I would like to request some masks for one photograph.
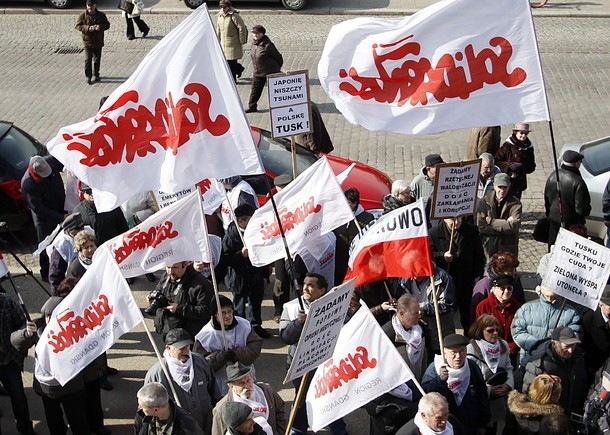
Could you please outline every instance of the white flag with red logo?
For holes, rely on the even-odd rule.
[[[312,379],[306,398],[308,421],[313,430],[317,431],[338,419],[363,406],[372,400],[408,381],[414,377],[411,371],[390,340],[381,328],[363,301],[363,305],[341,330],[332,357],[318,367]]]
[[[81,180],[93,187],[97,209],[103,212],[115,208],[135,193],[147,190],[173,192],[191,186],[208,177],[220,178],[246,174],[262,174],[263,170],[244,111],[207,9],[205,5],[190,14],[183,22],[160,41],[147,55],[130,78],[113,92],[95,117],[63,128],[47,145],[50,152]]]
[[[290,251],[295,254],[302,247],[307,246],[317,252],[314,246],[309,245],[311,242],[354,219],[354,215],[326,158],[322,157],[281,191],[274,195],[283,228]],[[256,210],[245,230],[244,237],[250,260],[254,266],[263,266],[285,257],[285,251],[277,221],[270,201]]]
[[[71,292],[55,309],[36,346],[36,357],[40,367],[36,371],[49,375],[60,383],[64,385],[95,359],[117,342],[121,336],[143,320],[141,313],[133,297],[130,289],[107,248],[102,245],[94,255],[93,263]]]
[[[210,262],[210,257],[206,243],[207,231],[201,206],[200,195],[195,191],[185,197],[156,213],[137,226],[118,236],[106,242],[124,277],[128,278],[142,275],[181,261],[201,261]]]
[[[216,178],[209,178],[201,181],[198,185],[201,191],[204,214],[209,215],[215,213],[222,203],[225,198],[225,190],[222,184]]]
[[[348,121],[374,131],[388,131],[406,134],[422,134],[473,127],[550,120],[537,44],[529,2],[525,0],[497,0],[490,2],[479,2],[475,0],[443,0],[402,19],[365,17],[348,20],[334,26],[329,33],[318,67],[321,85]]]
[[[393,277],[404,277],[433,276],[434,270],[431,260],[431,253],[428,240],[427,222],[424,201],[421,199],[414,204],[402,207],[380,217],[361,235],[357,236],[350,247],[350,254],[345,281],[357,277],[356,286],[362,285],[375,281]]]
[[[0,252],[0,277],[4,277],[7,273],[8,275],[9,270],[8,266],[5,260],[1,251]]]

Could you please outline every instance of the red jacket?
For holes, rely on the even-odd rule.
[[[503,307],[499,302],[491,290],[486,300],[480,302],[476,309],[476,318],[483,314],[489,314],[495,317],[498,321],[502,329],[500,336],[502,338],[508,343],[511,354],[516,354],[519,349],[518,345],[514,342],[511,332],[511,325],[515,314],[522,304],[512,297]]]

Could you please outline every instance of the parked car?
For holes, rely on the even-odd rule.
[[[295,11],[303,9],[307,5],[307,0],[280,0],[282,4],[286,9]],[[205,0],[184,0],[184,2],[190,9],[195,9],[207,1]],[[240,0],[239,3],[246,3],[253,0]],[[70,0],[47,0],[50,1],[72,1]]]
[[[46,149],[41,143],[24,131],[7,121],[0,121],[0,221],[7,222],[9,229],[14,230],[23,229],[31,220],[31,216],[21,191],[21,180],[27,168],[30,158],[35,155],[44,155],[48,153]]]
[[[582,153],[584,157],[582,164],[580,168],[580,172],[590,192],[592,210],[590,215],[587,219],[586,224],[589,236],[603,241],[606,235],[606,228],[603,222],[602,203],[602,196],[609,179],[610,179],[610,136],[606,137],[582,144],[568,144],[563,147],[560,153],[561,157],[566,150],[573,150]]]
[[[360,202],[365,210],[382,208],[382,197],[390,193],[392,181],[386,174],[368,165],[331,154],[325,154],[334,173],[338,175],[354,163],[355,165],[342,185],[344,189],[354,187],[360,191]],[[256,127],[252,127],[253,136],[258,148],[270,184],[273,188],[273,179],[277,176],[283,174],[292,174],[292,165],[291,142],[286,139],[273,139],[270,132]],[[308,149],[297,145],[296,151],[297,159],[297,173],[300,174],[318,160],[320,157]],[[263,176],[243,176],[250,183],[256,192],[261,205],[267,201],[268,195],[267,185]]]

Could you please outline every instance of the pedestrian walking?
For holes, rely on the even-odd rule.
[[[82,38],[84,46],[85,58],[85,74],[89,85],[100,81],[100,67],[102,51],[104,44],[104,32],[109,29],[110,24],[105,14],[97,9],[96,4],[96,0],[86,0],[86,11],[79,15],[75,28],[82,33]]]
[[[243,46],[247,41],[248,34],[246,26],[238,11],[232,7],[231,1],[227,0],[221,0],[219,3],[220,10],[217,16],[217,34],[233,77],[236,82],[245,69],[239,62],[243,55]]]
[[[495,162],[502,172],[507,173],[511,180],[510,193],[520,200],[522,192],[527,189],[527,174],[533,173],[536,167],[533,143],[531,141],[528,136],[531,131],[529,125],[530,124],[520,123],[514,126],[511,136],[501,145],[495,156]]]
[[[248,106],[246,113],[257,112],[257,104],[263,91],[266,81],[266,77],[270,74],[279,73],[283,64],[283,58],[273,43],[266,34],[266,29],[261,25],[255,25],[252,29],[253,42],[250,54],[254,70],[251,91]]]
[[[146,38],[146,37],[150,31],[149,27],[140,16],[145,6],[143,0],[124,0],[133,5],[133,9],[130,14],[123,10],[122,14],[125,18],[127,27],[126,35],[129,40],[135,39],[134,22],[142,34],[142,38]]]

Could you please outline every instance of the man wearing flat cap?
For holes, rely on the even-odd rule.
[[[588,387],[587,376],[584,359],[584,353],[580,346],[581,342],[577,335],[571,328],[564,326],[553,329],[549,340],[542,344],[532,354],[532,359],[527,363],[523,383],[523,392],[526,393],[536,376],[544,373],[557,376],[561,379],[562,391],[559,401],[566,415],[570,416],[572,412],[582,415],[584,402],[587,396]]]
[[[546,215],[550,221],[548,247],[554,245],[560,227],[569,228],[573,225],[578,224],[584,225],[591,211],[591,198],[586,184],[579,171],[584,155],[572,150],[568,150],[563,153],[561,167],[549,176],[546,182],[544,194],[545,208]],[[559,181],[561,200],[561,206],[557,186],[557,174],[559,174]]]
[[[242,242],[242,236],[255,210],[250,204],[241,204],[234,209],[237,226],[234,221],[230,223],[223,238],[222,247],[221,263],[227,267],[227,273],[225,277],[225,284],[232,291],[235,311],[238,315],[249,320],[254,331],[262,338],[270,338],[271,334],[262,327],[262,316],[261,312],[265,286],[266,268],[253,266],[248,257],[248,250]],[[246,305],[250,306],[246,314]]]
[[[439,154],[430,154],[425,157],[425,165],[421,170],[419,174],[415,176],[410,185],[411,191],[411,195],[414,199],[416,201],[421,198],[426,199],[432,196],[434,189],[434,183],[436,172],[436,166],[445,163]]]
[[[217,404],[213,411],[212,435],[224,435],[227,429],[227,425],[221,411],[220,411],[227,402],[238,402],[248,405],[252,409],[254,421],[269,435],[284,434],[286,426],[285,403],[276,391],[271,388],[267,383],[255,383],[251,368],[237,362],[226,368],[229,391]]]
[[[445,337],[443,345],[446,363],[440,355],[435,355],[435,359],[429,366],[422,380],[422,386],[426,392],[438,392],[446,398],[449,405],[449,412],[455,416],[464,427],[465,433],[481,435],[486,434],[486,427],[490,419],[490,408],[487,387],[482,374],[476,363],[467,358],[466,348],[469,342],[467,338],[459,334],[450,334]]]
[[[164,363],[167,367],[173,385],[183,410],[189,413],[197,422],[205,434],[209,434],[212,426],[212,410],[220,398],[220,396],[213,372],[210,366],[202,356],[191,352],[190,348],[194,342],[191,335],[184,328],[176,328],[169,331],[165,339]],[[158,361],[147,373],[144,383],[160,382],[168,392],[172,392],[170,384]]]

